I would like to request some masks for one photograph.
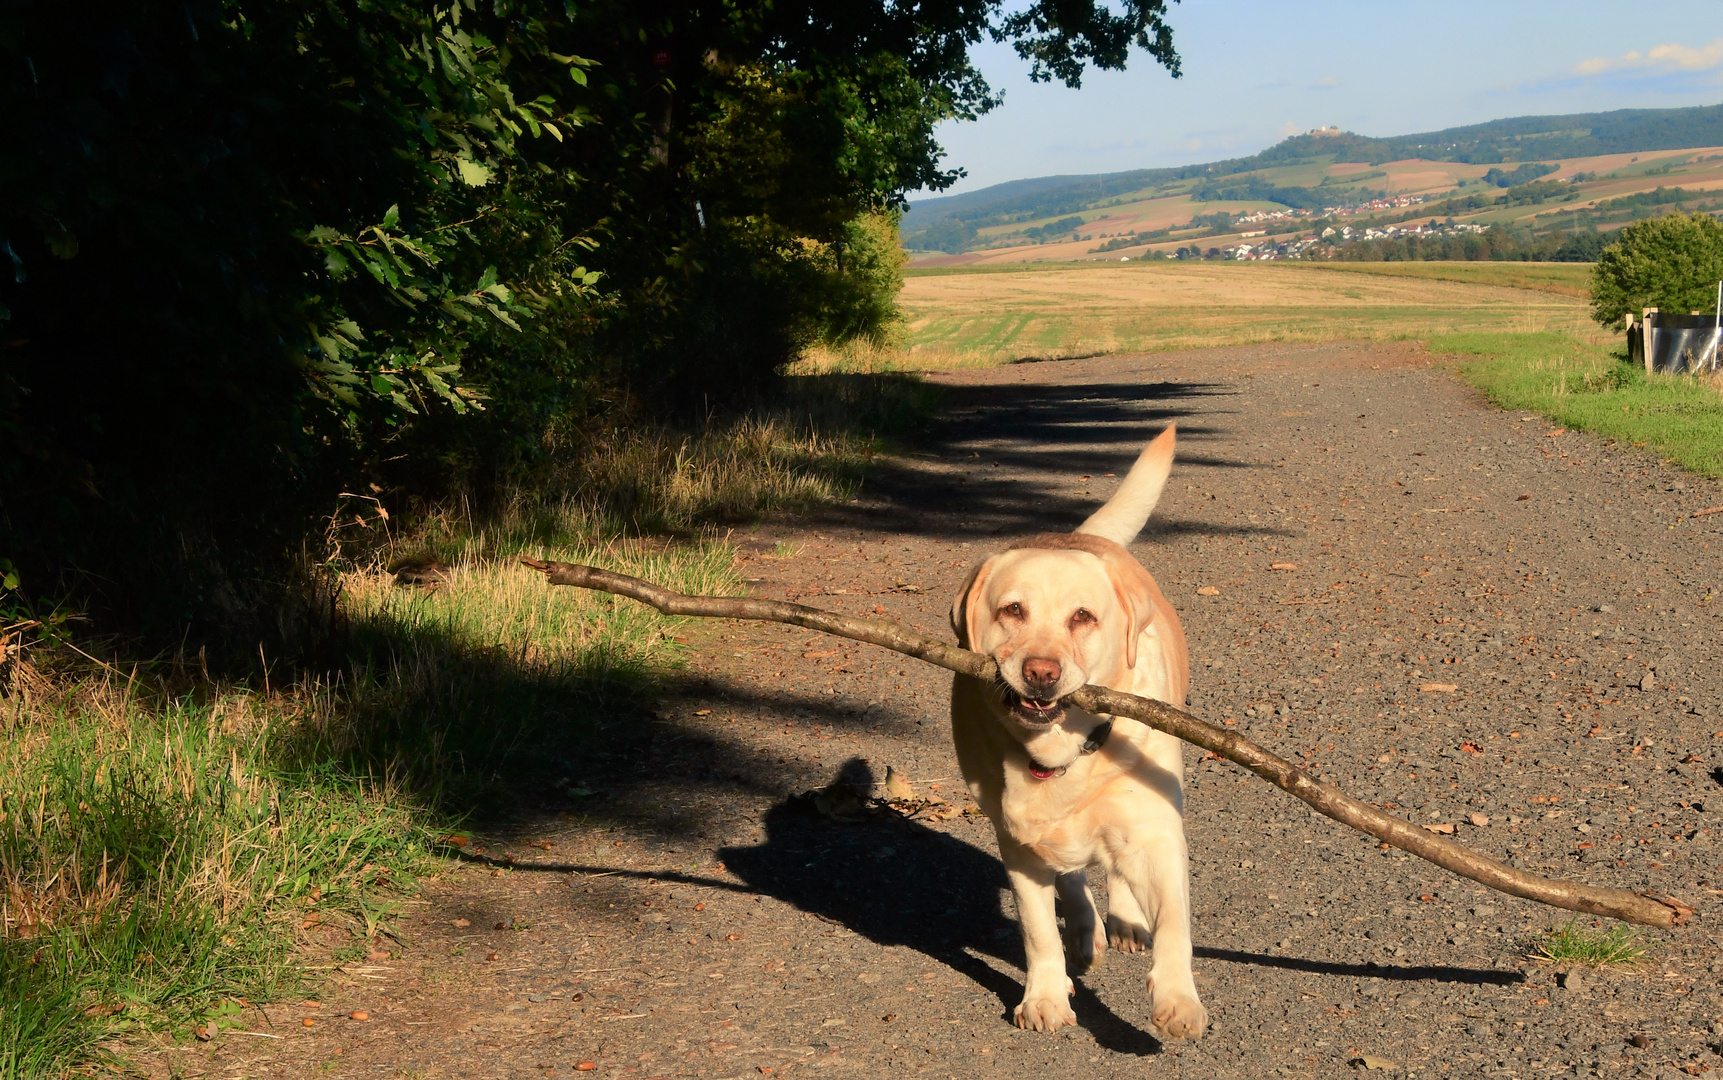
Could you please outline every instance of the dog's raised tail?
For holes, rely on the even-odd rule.
[[[1169,424],[1166,429],[1146,446],[1113,496],[1074,531],[1103,537],[1123,546],[1131,543],[1145,525],[1165,486],[1173,462],[1176,438],[1175,425]]]

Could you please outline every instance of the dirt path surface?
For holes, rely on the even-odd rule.
[[[1182,614],[1193,654],[1193,711],[1237,728],[1359,796],[1532,870],[1675,894],[1700,909],[1687,928],[1644,936],[1651,959],[1635,968],[1563,978],[1526,952],[1562,914],[1496,895],[1339,827],[1229,764],[1190,752],[1187,797],[1199,982],[1213,1025],[1200,1045],[1162,1045],[1147,1026],[1146,957],[1115,954],[1076,982],[1078,1027],[1047,1036],[1013,1029],[1023,954],[990,825],[969,812],[949,743],[945,675],[902,657],[784,627],[707,624],[693,630],[688,680],[649,717],[615,717],[571,775],[567,809],[472,844],[475,862],[431,885],[403,916],[388,958],[335,970],[317,1006],[273,1006],[250,1022],[279,1040],[224,1033],[212,1045],[164,1051],[162,1067],[218,1076],[619,1077],[1338,1076],[1365,1054],[1398,1072],[1434,1076],[1688,1076],[1719,1061],[1718,834],[1723,808],[1715,556],[1723,515],[1687,516],[1723,502],[1723,493],[1648,456],[1491,409],[1414,347],[1325,345],[1054,362],[938,376],[950,393],[924,451],[890,463],[859,500],[810,522],[765,524],[739,540],[758,594],[889,615],[943,635],[949,600],[969,565],[1016,534],[1072,527],[1108,495],[1139,447],[1170,420],[1180,423],[1180,458],[1158,512],[1135,549]],[[911,815],[802,796],[842,778],[882,796],[887,765],[936,802]]]

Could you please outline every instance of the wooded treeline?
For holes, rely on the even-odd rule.
[[[1042,76],[1076,82],[1087,64],[1119,68],[1134,45],[1177,67],[1160,0],[1118,7],[1047,0],[1005,16],[996,0],[801,0],[463,0],[440,6],[385,0],[105,0],[80,5],[21,0],[0,17],[0,556],[15,562],[22,587],[0,597],[12,606],[70,599],[122,628],[178,636],[187,622],[218,628],[257,608],[342,492],[403,501],[485,489],[528,473],[562,429],[642,415],[702,414],[769,390],[775,373],[809,343],[880,335],[890,325],[901,264],[894,224],[904,191],[950,184],[933,126],[989,110],[997,100],[968,59],[982,37],[1012,41]]]

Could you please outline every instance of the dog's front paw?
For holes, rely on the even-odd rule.
[[[1146,927],[1134,922],[1129,922],[1110,914],[1106,919],[1107,939],[1112,948],[1121,951],[1131,953],[1147,951],[1150,947],[1151,933]]]
[[[1180,990],[1168,992],[1154,992],[1150,1020],[1166,1039],[1200,1040],[1208,1025],[1207,1011],[1193,991]]]
[[[1063,1026],[1076,1024],[1075,1014],[1068,1002],[1068,998],[1051,995],[1028,996],[1015,1008],[1015,1022],[1019,1028],[1045,1032],[1054,1031]]]

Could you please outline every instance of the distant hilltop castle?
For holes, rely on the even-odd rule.
[[[1306,133],[1311,136],[1337,136],[1341,134],[1340,129],[1336,126],[1325,127],[1313,129]]]

